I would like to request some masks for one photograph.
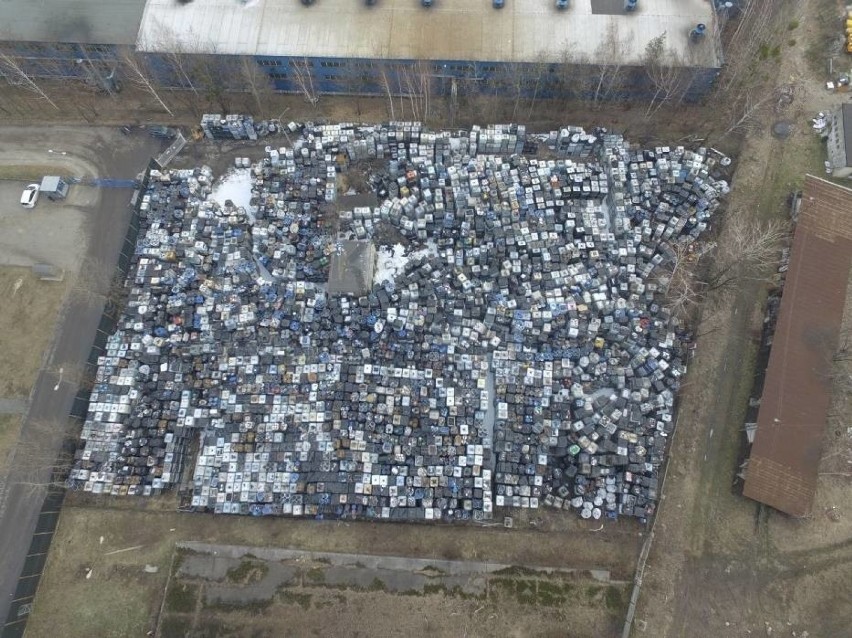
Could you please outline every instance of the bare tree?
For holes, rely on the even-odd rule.
[[[313,67],[311,61],[306,58],[292,60],[291,67],[295,83],[301,93],[310,104],[316,105],[319,100],[319,95],[316,89],[314,80]]]
[[[257,63],[251,56],[245,56],[240,59],[240,66],[245,86],[253,98],[257,109],[257,115],[263,119],[267,110],[266,106],[272,89],[269,76]]]
[[[244,90],[244,86],[240,84],[242,72],[240,64],[240,58],[236,56],[220,55],[216,53],[215,46],[209,46],[208,53],[193,55],[189,58],[190,66],[189,74],[194,80],[196,88],[200,90],[208,102],[215,104],[222,112],[227,113],[231,111],[232,101],[235,93]]]
[[[124,278],[121,272],[113,266],[97,259],[87,257],[83,261],[78,275],[74,281],[70,290],[71,298],[83,303],[104,303],[104,314],[113,319],[118,319],[124,309],[128,294],[128,289]]]
[[[231,90],[242,88],[232,85],[242,72],[239,63],[234,61],[235,56],[219,55],[215,43],[204,40],[190,27],[178,33],[168,26],[158,22],[151,31],[146,32],[141,45],[158,51],[163,64],[161,75],[157,88],[184,89],[171,93],[185,108],[196,115],[200,114],[204,101],[216,104],[224,113],[229,111]]]
[[[354,99],[357,115],[360,116],[362,111],[361,99],[363,95],[371,93],[371,87],[376,83],[373,77],[359,62],[351,62],[346,68],[340,79],[342,88],[347,94],[351,95]]]
[[[80,44],[79,47],[83,57],[77,60],[78,64],[82,66],[88,77],[88,82],[93,88],[99,92],[106,92],[109,96],[114,98],[119,87],[116,78],[116,70],[118,63],[115,61],[96,57],[93,59],[85,45]]]
[[[720,247],[714,256],[713,265],[705,278],[705,283],[709,291],[723,290],[731,287],[738,282],[747,279],[765,281],[768,277],[767,269],[779,260],[781,244],[789,237],[789,228],[783,223],[773,220],[765,223],[746,216],[739,211],[728,211],[723,237],[720,243]]]
[[[614,19],[610,19],[607,26],[606,35],[597,48],[595,54],[597,62],[597,78],[591,98],[592,105],[598,106],[600,102],[610,100],[618,96],[623,89],[625,74],[624,60],[626,60],[630,42],[634,36],[632,31],[621,37],[619,23]]]
[[[666,103],[680,100],[688,89],[691,75],[684,66],[684,61],[671,49],[666,44],[666,32],[648,42],[641,62],[654,90],[644,116],[649,117],[660,109]]]
[[[776,93],[769,92],[761,97],[757,97],[752,89],[746,89],[736,95],[727,108],[729,119],[728,125],[720,138],[724,138],[733,133],[747,133],[763,126],[768,107],[777,99]]]
[[[394,105],[392,86],[390,77],[388,73],[388,67],[386,62],[382,62],[379,68],[379,74],[380,82],[388,100],[388,106],[390,118],[392,121],[396,120]]]
[[[395,69],[392,76],[396,81],[394,91],[399,101],[399,107],[400,119],[404,119],[406,91],[404,89],[403,80],[405,64],[401,63],[391,63],[391,68]]]
[[[432,70],[428,62],[418,61],[410,65],[403,65],[398,72],[400,83],[400,97],[407,97],[412,114],[412,119],[417,120],[426,119],[430,113],[430,98],[432,91],[432,85],[433,75]]]
[[[156,101],[170,116],[174,116],[174,113],[164,101],[160,94],[161,90],[155,78],[149,69],[142,55],[135,52],[129,49],[125,49],[120,53],[120,58],[130,82],[151,95]]]
[[[665,271],[657,277],[658,284],[671,310],[676,316],[687,317],[694,310],[704,297],[705,287],[698,279],[696,273],[696,268],[699,257],[696,253],[694,244],[679,243],[669,247],[670,260],[669,262],[670,270]]]
[[[703,244],[684,241],[665,246],[663,250],[668,265],[656,278],[661,291],[672,311],[681,316],[687,316],[701,303],[709,299],[713,295],[725,295],[742,281],[749,280],[772,282],[770,275],[775,270],[770,267],[778,262],[782,244],[788,235],[788,227],[776,221],[764,223],[749,218],[735,211],[730,211],[719,246],[715,243]]]
[[[543,85],[546,81],[551,69],[555,72],[555,66],[547,62],[541,58],[527,65],[527,70],[528,82],[532,84],[532,90],[526,117],[527,121],[531,119],[533,110],[536,104]]]
[[[504,95],[504,81],[505,77],[500,66],[496,65],[483,74],[480,90],[471,102],[471,110],[479,114],[480,122],[495,122],[503,119],[502,111],[506,101]]]
[[[599,80],[598,70],[588,55],[578,52],[575,45],[571,44],[562,52],[560,61],[556,66],[556,74],[561,96],[566,100],[589,101],[594,92]]]
[[[193,75],[193,56],[198,54],[202,50],[198,37],[190,30],[181,37],[168,27],[158,22],[155,37],[156,46],[167,66],[178,82],[185,88],[190,90],[196,99],[200,97]],[[187,40],[192,43],[187,45]]]
[[[412,119],[416,120],[420,117],[418,113],[420,102],[419,88],[416,81],[414,70],[411,66],[404,66],[399,70],[400,88],[400,98],[406,96],[409,101],[412,114]]]
[[[755,60],[759,58],[760,47],[772,39],[771,34],[773,22],[781,12],[780,3],[775,0],[751,0],[744,5],[736,23],[736,27],[727,39],[725,66],[718,85],[718,91],[722,94],[734,94],[740,90],[756,71]]]
[[[21,486],[33,496],[50,486],[64,487],[69,472],[73,463],[75,450],[74,429],[69,419],[60,419],[55,421],[34,421],[28,420],[24,423],[19,441],[11,454],[8,477],[11,483]]]
[[[499,66],[491,82],[494,89],[495,94],[510,101],[511,105],[511,114],[507,117],[511,121],[517,121],[527,84],[527,75],[522,64],[515,62],[511,62]]]
[[[0,50],[0,76],[4,77],[9,85],[14,86],[20,86],[35,94],[41,99],[45,101],[49,104],[56,110],[60,110],[56,104],[23,68],[17,59]]]
[[[429,118],[431,114],[431,106],[430,102],[433,91],[433,71],[431,65],[428,61],[420,60],[415,65],[413,70],[414,76],[414,84],[421,101],[420,112],[421,110],[421,119],[425,120]]]

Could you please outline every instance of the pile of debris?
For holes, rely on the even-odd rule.
[[[267,158],[251,168],[252,192],[248,208],[212,202],[210,169],[154,172],[142,206],[140,238],[128,280],[130,302],[100,365],[72,481],[97,494],[151,494],[179,483],[190,449],[197,455],[188,485],[194,506],[221,513],[425,520],[489,520],[495,507],[575,509],[583,518],[625,515],[643,519],[652,513],[684,362],[681,326],[668,311],[655,277],[671,265],[677,243],[692,243],[706,227],[728,185],[716,177],[715,160],[702,149],[633,147],[616,134],[572,128],[533,138],[518,126],[477,128],[468,133],[429,131],[416,122],[384,125],[296,126],[292,147],[267,148]],[[350,205],[337,194],[339,175],[368,163],[375,205]],[[376,248],[372,241],[393,234],[395,243]]]

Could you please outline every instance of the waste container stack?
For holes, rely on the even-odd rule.
[[[235,114],[223,115],[219,114],[204,114],[201,119],[200,126],[206,138],[210,140],[258,140],[258,134],[265,136],[270,129],[269,123],[265,122],[256,124],[251,116]],[[274,124],[271,129],[278,130]]]
[[[129,303],[101,361],[73,480],[89,492],[148,495],[183,482],[194,507],[227,514],[357,517],[396,520],[488,520],[496,507],[573,509],[584,518],[625,515],[645,518],[655,511],[659,470],[673,426],[675,397],[685,368],[681,327],[668,311],[653,276],[670,262],[676,242],[692,242],[705,230],[726,188],[703,149],[631,147],[617,135],[568,127],[542,141],[529,137],[520,126],[489,127],[466,132],[432,132],[411,121],[379,126],[290,124],[292,146],[267,147],[267,158],[255,165],[249,211],[209,201],[212,178],[209,169],[154,173],[142,203],[140,238],[128,278]],[[396,244],[380,250],[370,291],[363,295],[328,293],[329,262],[345,238],[378,243],[391,234]],[[334,207],[339,171],[365,170],[365,183],[378,195],[379,206],[357,206],[339,215]],[[534,157],[525,152],[531,140],[552,145],[557,157]]]

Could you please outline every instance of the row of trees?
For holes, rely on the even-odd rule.
[[[646,115],[651,116],[664,105],[676,105],[686,100],[698,74],[706,73],[693,57],[699,49],[689,49],[685,57],[670,47],[665,34],[649,43],[642,57],[642,66],[626,66],[633,32],[620,32],[619,21],[611,20],[599,48],[592,54],[579,53],[570,45],[557,62],[542,59],[531,62],[445,68],[440,64],[424,60],[404,63],[381,60],[350,61],[319,78],[316,66],[309,59],[269,60],[263,66],[252,56],[217,55],[215,51],[198,53],[203,47],[181,45],[177,38],[163,38],[156,55],[141,54],[129,48],[119,50],[114,58],[92,58],[84,54],[73,74],[68,74],[68,60],[46,57],[21,57],[0,50],[0,78],[25,89],[58,111],[59,107],[42,84],[45,77],[67,78],[71,75],[92,89],[112,93],[118,86],[104,79],[113,76],[143,92],[162,111],[171,116],[178,110],[197,114],[212,107],[227,112],[235,95],[250,95],[258,115],[265,116],[277,81],[315,105],[320,98],[320,86],[331,84],[336,93],[384,96],[391,119],[428,119],[435,111],[436,103],[443,98],[472,100],[482,98],[510,103],[511,120],[529,118],[537,103],[545,97],[581,101],[593,108],[615,100],[647,101]]]
[[[724,69],[715,86],[714,99],[727,121],[722,135],[747,132],[755,127],[779,98],[774,92],[753,89],[760,70],[761,47],[772,40],[780,11],[789,0],[749,0],[736,20],[727,25],[725,13],[711,24],[711,35],[702,43],[684,48],[671,46],[670,35],[665,33],[649,42],[640,57],[641,65],[627,65],[634,36],[623,20],[611,19],[597,49],[589,55],[568,44],[559,59],[445,70],[429,61],[402,63],[380,60],[349,63],[321,76],[309,59],[271,60],[265,68],[254,57],[221,55],[191,35],[180,39],[163,27],[150,44],[159,52],[154,58],[125,48],[109,61],[89,56],[82,45],[79,71],[74,74],[92,89],[111,91],[105,78],[115,69],[123,82],[139,89],[162,111],[170,116],[178,110],[196,115],[206,110],[230,111],[236,95],[249,96],[256,114],[263,116],[267,114],[277,81],[315,105],[320,98],[321,87],[331,83],[335,92],[385,97],[388,116],[394,119],[428,119],[446,99],[451,109],[461,100],[486,118],[530,119],[539,100],[552,97],[585,104],[590,109],[619,100],[643,105],[646,117],[653,117],[662,107],[676,107],[688,99],[697,86],[708,81],[706,71],[723,34],[726,45]],[[68,60],[45,58],[24,58],[0,50],[0,78],[25,90],[56,111],[60,109],[43,82],[42,77],[67,77]],[[360,112],[360,99],[355,99],[356,110]]]
[[[228,113],[235,95],[248,94],[253,98],[255,108],[262,116],[268,108],[268,98],[274,91],[272,80],[252,57],[187,54],[171,51],[153,57],[125,48],[117,51],[114,57],[83,58],[75,61],[56,57],[24,57],[0,49],[0,82],[19,88],[56,111],[61,110],[59,97],[49,87],[48,80],[71,84],[80,91],[113,97],[125,87],[132,86],[145,93],[157,107],[171,117],[178,109],[198,115],[210,106]],[[9,114],[7,107],[15,102],[12,93],[7,91],[0,102],[0,111]]]

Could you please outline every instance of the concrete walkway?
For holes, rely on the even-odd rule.
[[[17,414],[25,414],[27,407],[27,402],[25,398],[0,398],[0,415]]]
[[[413,572],[413,573],[436,570],[447,575],[485,574],[513,568],[513,565],[479,561],[456,561],[437,559],[422,559],[403,557],[340,553],[316,552],[279,548],[268,548],[234,545],[221,545],[190,541],[176,543],[179,548],[223,558],[239,559],[247,555],[265,561],[282,561],[305,560],[324,562],[336,566],[358,567],[364,569]],[[610,570],[568,569],[531,566],[524,566],[525,570],[542,574],[559,573],[569,574],[576,573],[588,573],[596,580],[608,583],[616,583],[610,579]]]

